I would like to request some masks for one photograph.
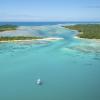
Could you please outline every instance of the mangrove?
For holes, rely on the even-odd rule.
[[[95,39],[100,39],[100,24],[77,24],[77,25],[63,26],[64,27],[72,30],[76,30],[79,31],[80,34],[76,35],[81,38]]]

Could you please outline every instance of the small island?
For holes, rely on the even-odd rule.
[[[80,34],[76,35],[80,38],[84,38],[91,39],[100,39],[100,24],[78,24],[76,25],[64,26],[64,27],[72,30],[76,30],[79,31]]]
[[[16,30],[18,26],[14,25],[1,25],[0,28],[0,32],[7,31]]]
[[[7,36],[3,37],[5,36],[0,36],[0,40],[1,42],[4,41],[17,41],[28,40],[41,39],[42,39],[42,37],[32,36],[12,36],[14,37]],[[18,26],[14,25],[3,25],[1,26],[0,27],[0,32],[9,31],[17,30]]]
[[[14,41],[21,40],[19,41],[26,40],[31,40],[38,39],[42,39],[42,37],[29,37],[21,36],[17,36],[15,37],[0,37],[0,41]]]

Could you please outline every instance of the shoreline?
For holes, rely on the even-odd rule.
[[[37,39],[33,39],[21,40],[10,40],[0,41],[0,43],[7,42],[24,42],[37,41],[52,41],[63,40],[63,38],[57,38],[49,37],[51,38],[47,38]]]
[[[17,29],[15,30],[10,30],[0,31],[0,34],[7,32],[13,32],[17,30],[19,29]]]
[[[84,40],[92,41],[96,42],[100,42],[100,39],[91,39],[85,38],[81,38],[77,36],[74,36],[75,39]]]
[[[82,38],[77,35],[82,34],[84,33],[82,32],[77,31],[79,30],[74,30],[67,28],[70,30],[78,32],[77,33],[74,37],[75,39],[86,40],[93,41],[100,42],[100,39],[94,39],[96,38],[92,39],[94,38],[91,39],[87,38]]]
[[[62,26],[65,28],[70,30],[77,31],[78,35],[77,33],[75,37],[79,39],[79,38],[82,39],[95,40],[100,40],[100,33],[99,35],[100,31],[100,24],[76,24],[76,25]]]

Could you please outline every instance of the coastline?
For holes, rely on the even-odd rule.
[[[37,37],[33,37],[33,38],[30,36],[26,37],[28,36],[23,37],[25,36],[18,36],[20,37],[16,36],[9,38],[9,33],[7,37],[5,35],[3,38],[2,34],[4,34],[8,32],[8,33],[12,32],[14,33],[17,29],[18,30],[20,30],[21,27],[17,27],[16,30],[13,30],[14,29],[10,30],[0,31],[1,36],[0,37],[1,38],[0,41],[1,42],[23,42],[36,41],[52,41],[61,40],[64,38],[54,37],[46,37],[48,38],[43,37],[41,38]],[[6,26],[9,27],[14,27],[12,26]],[[5,27],[4,26],[4,28],[5,28]],[[26,28],[26,27],[25,26],[25,28]],[[12,34],[13,33],[11,33],[11,34]]]
[[[79,30],[75,30],[67,28],[67,29],[77,32],[77,34],[73,37],[76,39],[83,40],[87,40],[96,42],[100,42],[100,39],[95,39],[91,38],[93,39],[86,38],[82,38],[77,35],[82,34],[84,33],[82,32],[77,31]]]
[[[37,39],[33,39],[21,40],[7,40],[3,41],[5,40],[1,41],[0,42],[0,43],[9,42],[24,42],[37,41],[52,41],[63,40],[63,38],[57,38],[49,37],[51,38],[47,38]]]
[[[0,34],[8,32],[14,32],[19,29],[15,29],[17,30],[10,30],[0,31]]]
[[[81,38],[76,35],[77,36],[74,36],[75,39],[84,40],[92,41],[96,42],[100,42],[100,39],[91,39],[85,38]]]
[[[65,28],[70,30],[77,31],[77,33],[75,37],[75,38],[82,39],[92,40],[96,40],[96,41],[100,40],[100,33],[99,35],[100,31],[100,24],[76,24],[77,25],[62,26]]]

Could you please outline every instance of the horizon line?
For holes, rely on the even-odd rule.
[[[0,21],[1,22],[100,22],[100,21]]]

